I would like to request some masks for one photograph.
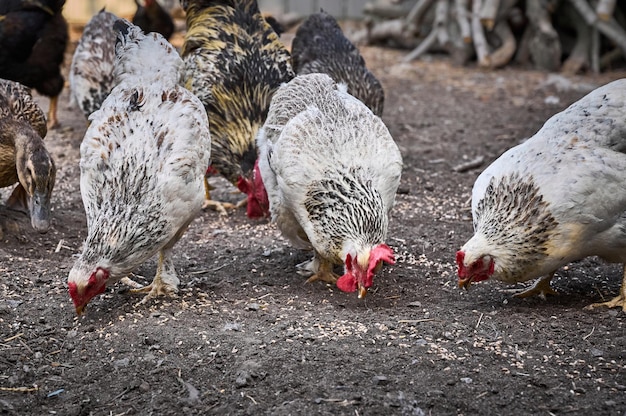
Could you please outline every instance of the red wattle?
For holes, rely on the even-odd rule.
[[[336,284],[339,289],[344,292],[348,292],[349,293],[357,291],[357,282],[354,276],[350,273],[346,273],[338,279]]]

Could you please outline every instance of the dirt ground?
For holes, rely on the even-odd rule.
[[[321,283],[305,284],[294,268],[310,255],[292,248],[272,224],[248,220],[242,209],[223,218],[214,212],[203,212],[175,248],[175,262],[181,278],[181,296],[135,306],[139,299],[119,283],[91,302],[86,314],[77,318],[67,292],[66,277],[87,233],[79,186],[79,146],[86,127],[82,113],[69,105],[67,87],[61,98],[60,127],[45,138],[58,166],[51,231],[42,236],[32,230],[27,218],[0,205],[0,415],[179,415],[183,414],[362,415],[554,415],[626,415],[626,314],[617,310],[584,311],[583,306],[617,295],[622,267],[590,258],[560,270],[552,284],[561,295],[546,299],[514,299],[508,285],[485,281],[464,292],[456,287],[454,258],[456,250],[472,235],[469,204],[471,185],[482,168],[508,148],[534,133],[547,119],[595,87],[626,75],[619,72],[569,78],[519,69],[492,71],[453,67],[444,56],[407,64],[400,63],[402,52],[372,47],[362,48],[367,61],[386,89],[384,120],[403,151],[405,166],[387,243],[397,252],[397,265],[384,267],[365,301]],[[135,279],[148,284],[156,269],[153,259],[136,270]],[[213,179],[219,198],[239,199],[224,181]],[[453,167],[483,156],[486,164],[463,173]],[[44,110],[49,100],[40,97]]]

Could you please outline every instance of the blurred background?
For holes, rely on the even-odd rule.
[[[321,7],[327,12],[340,19],[358,19],[363,17],[363,9],[368,0],[258,0],[259,6],[263,12],[273,14],[282,14],[291,13],[301,15],[307,15],[318,11]],[[67,0],[63,13],[70,24],[86,24],[89,19],[103,7],[119,16],[132,17],[137,7],[134,0]],[[178,0],[163,0],[159,3],[168,3],[172,10],[180,6]]]

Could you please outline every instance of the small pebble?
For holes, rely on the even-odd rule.
[[[389,382],[388,378],[385,376],[379,375],[377,375],[372,378],[373,384],[378,385],[387,385]]]
[[[113,364],[116,369],[123,367],[127,367],[129,365],[130,361],[128,357],[114,361],[114,363]]]
[[[238,331],[241,329],[241,325],[237,323],[232,322],[230,323],[226,323],[223,328],[224,331]]]
[[[603,355],[603,351],[599,349],[593,348],[590,351],[591,355],[594,357],[602,357]]]

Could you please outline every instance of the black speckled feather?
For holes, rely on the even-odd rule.
[[[79,107],[87,117],[99,108],[114,86],[113,70],[115,58],[115,49],[116,33],[113,29],[113,24],[119,18],[111,13],[103,10],[92,17],[86,26],[74,53],[69,73],[70,93],[72,99]]]
[[[348,88],[348,92],[366,104],[376,115],[381,116],[383,112],[384,102],[384,92],[380,83],[376,78],[366,67],[365,62],[358,50],[344,35],[336,20],[329,13],[321,12],[312,15],[299,27],[292,43],[292,63],[294,70],[298,75],[314,73],[326,73],[336,82],[344,82]]]
[[[190,0],[182,3],[186,11],[188,30],[182,50],[184,63],[183,78],[185,86],[200,98],[209,116],[212,141],[212,166],[231,182],[236,184],[239,177],[247,177],[251,174],[257,155],[255,139],[258,130],[265,120],[272,96],[279,86],[293,77],[289,54],[272,28],[261,15],[255,0],[229,1]]]

